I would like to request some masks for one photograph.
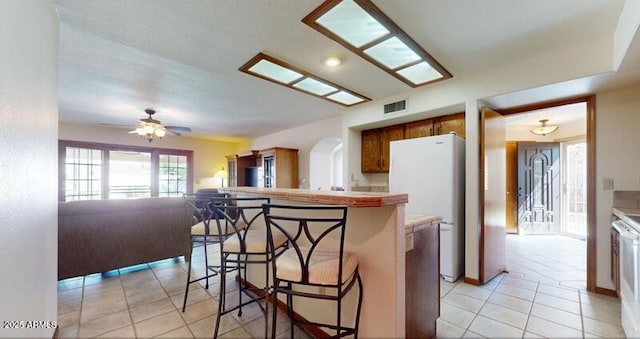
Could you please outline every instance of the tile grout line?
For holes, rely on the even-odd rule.
[[[174,309],[176,311],[180,313],[182,311],[171,301],[171,297],[167,291],[164,287],[153,268],[149,267],[154,277],[155,278],[165,294],[166,294]],[[194,338],[196,338],[196,336],[191,329],[183,317],[179,314],[180,317],[184,324],[184,325],[189,331],[193,337]],[[156,337],[170,332],[177,329],[173,329],[166,332],[158,334]],[[181,266],[183,265],[177,265],[180,266],[183,270],[185,269]],[[199,320],[193,321],[195,322],[200,320],[202,319],[197,319]],[[171,312],[167,312],[166,314],[170,313]]]
[[[536,281],[536,286],[534,290],[534,295],[532,300],[531,301],[531,305],[527,314],[527,318],[524,325],[523,335],[523,339],[524,337],[527,332],[528,325],[535,302],[537,296],[540,283],[540,281]]]
[[[584,321],[584,317],[582,309],[582,300],[581,302],[582,296],[580,291],[578,291],[578,298],[580,310],[580,317],[582,332],[582,338],[584,339],[585,337],[585,330]]]
[[[487,298],[488,299],[483,300],[483,302],[481,306],[475,314],[473,318],[469,324],[465,329],[465,332],[463,332],[463,337],[470,331],[469,329],[470,327],[480,314],[481,311],[486,304],[487,304],[488,300],[490,297],[494,292],[494,290],[493,289]],[[460,285],[459,283],[456,287]]]
[[[120,274],[120,270],[118,270],[120,283],[124,295],[126,306],[127,304],[127,309],[129,316],[131,324],[132,329],[134,334],[134,338],[138,338],[137,331],[131,312],[131,308],[128,300],[126,291]]]

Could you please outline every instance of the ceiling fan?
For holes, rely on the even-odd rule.
[[[185,132],[191,132],[191,129],[187,127],[175,126],[165,126],[158,120],[151,118],[156,112],[154,109],[148,108],[144,110],[148,117],[140,119],[138,125],[135,130],[130,131],[129,134],[136,134],[146,139],[151,142],[155,139],[160,139],[166,135],[179,136]],[[114,126],[122,126],[120,125],[111,125]],[[107,123],[102,125],[108,125]]]

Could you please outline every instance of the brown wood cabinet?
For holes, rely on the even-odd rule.
[[[366,130],[361,133],[362,138],[361,145],[361,171],[364,173],[373,173],[380,172],[380,159],[381,157],[380,134],[379,130]]]
[[[298,149],[275,147],[273,148],[265,149],[260,151],[260,155],[264,178],[263,177],[263,187],[291,188],[298,188]]]
[[[407,242],[407,248],[412,248],[405,253],[405,290],[406,338],[434,338],[436,333],[436,321],[440,314],[440,286],[439,263],[439,223],[415,227]]]
[[[409,139],[413,138],[433,136],[434,134],[434,124],[433,119],[426,119],[412,122],[404,124],[404,139]]]
[[[378,129],[362,131],[361,158],[361,171],[364,173],[373,173],[388,172],[390,163],[390,142],[396,140],[400,140],[404,138],[404,125],[396,125]]]
[[[450,115],[434,118],[434,135],[438,135],[447,134],[451,132],[455,132],[460,138],[465,138],[465,113],[458,113],[456,114]]]
[[[230,155],[226,156],[227,160],[228,176],[228,187],[246,186],[245,179],[246,179],[245,172],[246,167],[252,167],[257,166],[258,155],[259,151],[253,150],[245,153]]]
[[[455,131],[457,135],[463,138],[465,137],[465,112],[450,115],[415,121],[403,124],[394,125],[382,128],[361,131],[361,173],[388,173],[390,164],[390,142],[396,140],[408,139],[436,135],[447,134]]]

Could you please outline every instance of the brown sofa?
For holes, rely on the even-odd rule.
[[[138,199],[121,199],[77,201],[58,204],[58,280],[90,274],[157,260],[181,256],[190,257],[190,219],[187,214],[183,198],[142,198]]]

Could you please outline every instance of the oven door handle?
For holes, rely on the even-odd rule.
[[[635,241],[640,241],[640,234],[639,234],[635,232],[630,232],[626,230],[627,229],[619,224],[623,224],[623,222],[619,220],[612,222],[612,225],[619,233],[622,237]]]

